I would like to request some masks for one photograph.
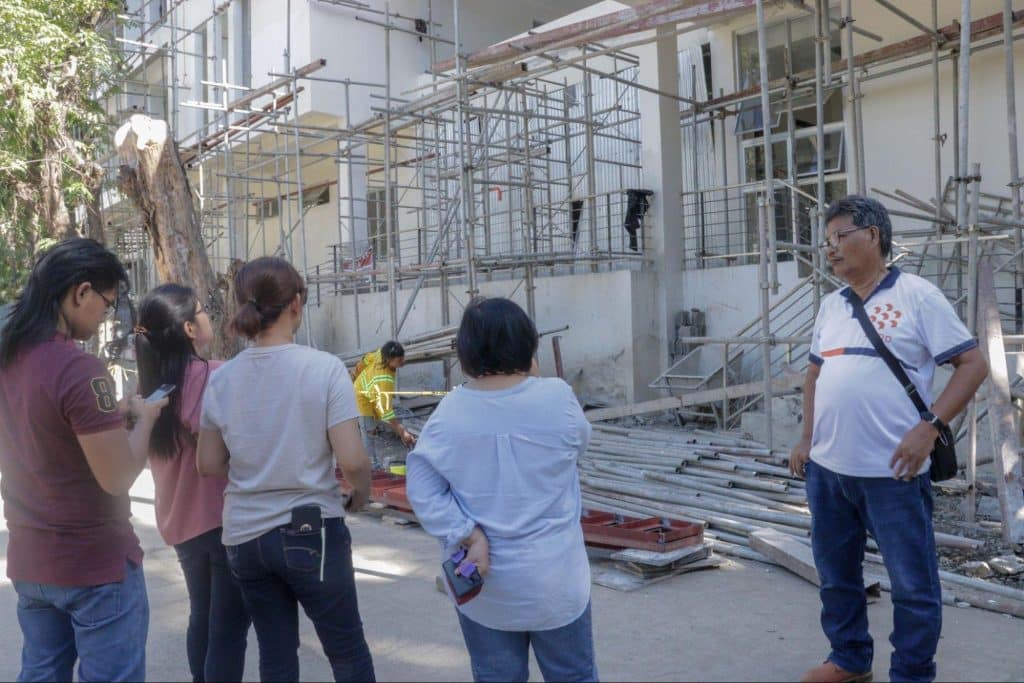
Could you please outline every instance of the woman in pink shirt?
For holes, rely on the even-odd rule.
[[[199,477],[196,465],[196,446],[203,395],[209,376],[222,362],[203,360],[213,336],[211,320],[191,287],[167,283],[149,292],[141,301],[135,339],[140,393],[147,395],[163,384],[175,385],[169,405],[154,425],[150,443],[149,463],[155,486],[156,523],[165,542],[175,548],[185,577],[190,604],[187,644],[188,661],[194,681],[240,681],[243,675],[246,644],[250,620],[239,589],[231,575],[221,537],[223,497],[227,481],[224,477]]]

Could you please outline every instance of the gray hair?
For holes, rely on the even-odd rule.
[[[879,244],[882,257],[887,258],[891,255],[892,233],[892,226],[888,211],[883,204],[874,199],[860,195],[849,195],[834,202],[828,207],[825,219],[826,224],[837,217],[849,217],[854,226],[862,228],[873,226],[879,230]]]

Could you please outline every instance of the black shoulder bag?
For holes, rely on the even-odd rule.
[[[854,315],[877,352],[904,389],[918,411],[922,415],[929,410],[920,396],[916,387],[893,354],[884,343],[874,326],[868,318],[863,302],[855,294],[851,299]],[[945,425],[940,430],[930,455],[931,459],[930,479],[936,482],[954,478],[958,472],[958,465],[955,450],[955,439],[949,426]]]

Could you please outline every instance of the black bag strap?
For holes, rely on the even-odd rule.
[[[896,358],[884,343],[874,326],[869,319],[863,303],[855,292],[851,289],[849,298],[852,305],[854,316],[860,324],[869,340],[877,352],[904,389],[920,414],[929,411],[916,387]]]

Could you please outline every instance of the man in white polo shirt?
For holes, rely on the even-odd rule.
[[[936,676],[934,657],[941,630],[942,607],[933,529],[929,454],[941,427],[962,411],[987,374],[987,364],[968,331],[940,290],[924,279],[885,265],[891,250],[892,227],[886,208],[874,199],[851,195],[828,207],[825,250],[830,267],[848,286],[824,298],[815,322],[804,390],[804,435],[791,453],[790,470],[805,479],[812,520],[812,549],[821,584],[821,623],[832,649],[827,661],[804,674],[803,681],[871,681],[874,643],[869,635],[863,574],[866,533],[871,533],[880,547],[892,584],[893,619],[891,681],[932,681]],[[852,312],[860,302],[885,345],[899,361],[930,410],[921,414],[876,349]],[[948,362],[956,368],[944,391],[932,402],[931,385],[936,365]]]

